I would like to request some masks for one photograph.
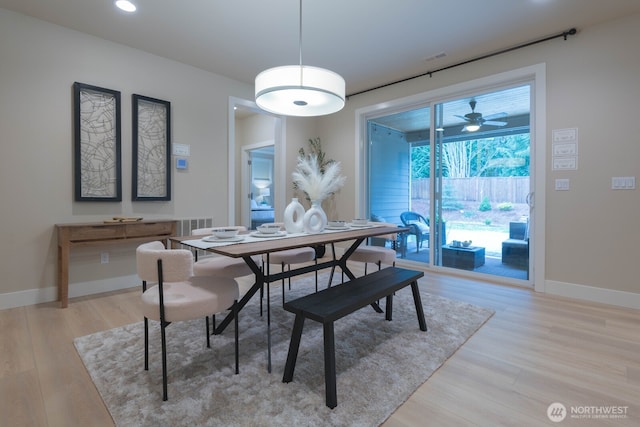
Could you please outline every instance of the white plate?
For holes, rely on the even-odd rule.
[[[349,223],[351,224],[347,224],[351,227],[368,227],[372,224],[369,223],[365,224],[357,224]]]
[[[325,229],[330,230],[347,230],[351,227],[344,225],[346,226],[326,226]]]
[[[212,235],[213,236],[208,236],[203,238],[202,240],[208,242],[238,242],[244,240],[244,236],[236,236],[228,238],[220,238],[216,236]]]
[[[287,234],[285,231],[281,231],[274,233],[265,234],[258,231],[251,233],[251,236],[261,238],[266,238],[281,237],[286,235]]]

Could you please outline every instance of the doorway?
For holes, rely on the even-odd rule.
[[[250,229],[252,225],[252,200],[259,209],[270,205],[270,218],[276,218],[282,215],[285,198],[286,184],[285,161],[286,145],[284,133],[286,119],[263,111],[252,101],[230,97],[229,102],[229,130],[228,151],[229,163],[228,224],[243,225]],[[255,155],[258,166],[255,173],[256,183],[253,182],[253,170],[250,166]],[[268,178],[272,181],[267,186],[262,178]]]
[[[266,141],[261,143],[253,144],[243,147],[243,163],[246,168],[243,174],[243,188],[247,189],[247,197],[243,198],[242,209],[243,225],[249,224],[248,228],[254,230],[261,224],[275,222],[273,201],[276,195],[274,183],[274,146],[273,141]]]

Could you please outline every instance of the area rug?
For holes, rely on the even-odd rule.
[[[150,321],[150,371],[144,371],[143,322],[136,323],[78,338],[73,342],[117,426],[377,426],[382,423],[463,344],[491,317],[494,311],[428,294],[423,282],[420,287],[428,331],[420,331],[410,288],[399,291],[394,298],[393,321],[385,321],[384,316],[367,307],[336,322],[335,329],[338,406],[331,411],[325,404],[322,326],[316,322],[306,320],[293,380],[283,384],[282,379],[294,316],[282,309],[280,286],[271,286],[272,373],[267,373],[267,355],[266,314],[260,317],[259,294],[240,312],[240,375],[234,375],[233,322],[223,334],[212,337],[212,348],[206,348],[204,320],[174,323],[168,327],[169,401],[162,402],[162,391],[159,325]],[[293,280],[293,290],[285,292],[287,300],[314,291],[312,276]],[[327,276],[320,275],[320,283],[327,283]]]

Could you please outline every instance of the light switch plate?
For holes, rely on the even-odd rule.
[[[173,143],[172,146],[172,154],[175,156],[190,156],[190,146],[189,144],[185,144]]]
[[[569,179],[556,179],[555,182],[555,190],[560,191],[568,191],[570,188],[570,183]]]
[[[629,177],[611,177],[611,189],[618,190],[630,190],[635,189],[635,176]]]

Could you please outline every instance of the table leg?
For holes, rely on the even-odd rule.
[[[353,244],[345,251],[340,259],[335,262],[349,278],[350,280],[354,280],[356,277],[350,270],[347,265],[347,260],[353,253],[356,249],[364,240],[364,238],[360,238],[355,240]]]
[[[347,265],[348,258],[349,258],[365,239],[364,238],[360,238],[355,240],[353,244],[344,252],[340,260],[336,261],[336,264],[341,267],[342,271],[349,277],[349,280],[355,280],[355,276],[350,270]],[[379,306],[377,302],[375,302],[370,305],[377,313],[382,313],[383,311]]]
[[[238,306],[237,310],[240,311],[259,290],[260,290],[264,283],[264,276],[261,269],[256,264],[251,257],[242,257],[254,273],[256,278],[255,282],[243,297],[238,302]],[[221,334],[234,318],[233,312],[230,312],[217,327],[212,331],[216,335]]]
[[[272,370],[271,351],[271,330],[270,307],[270,282],[267,281],[266,284],[267,322],[267,353],[267,369],[270,374]],[[270,277],[270,266],[269,253],[267,253],[266,270],[266,277]]]
[[[61,304],[61,308],[66,308],[68,305],[68,297],[69,275],[69,246],[65,244],[58,245],[58,297]]]

